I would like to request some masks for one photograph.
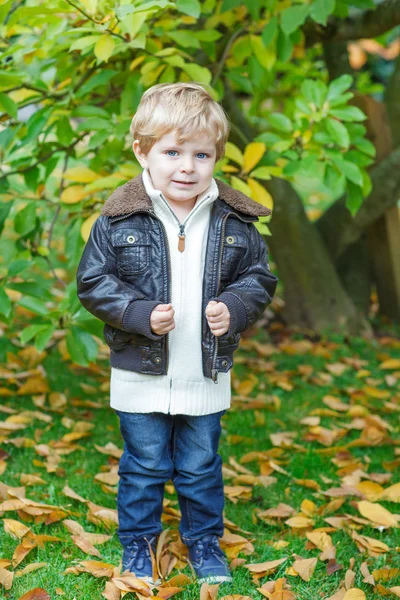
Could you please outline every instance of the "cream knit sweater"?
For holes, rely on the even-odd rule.
[[[175,328],[169,334],[169,361],[168,374],[159,376],[147,375],[112,367],[111,373],[110,406],[120,411],[144,413],[157,412],[174,414],[201,415],[210,414],[230,408],[231,385],[230,373],[218,373],[218,384],[203,376],[201,349],[201,327],[202,293],[205,255],[212,204],[218,196],[218,188],[214,179],[208,189],[198,197],[196,204],[185,220],[185,249],[182,253],[178,251],[179,220],[160,191],[154,188],[149,172],[145,170],[142,175],[147,194],[151,198],[156,215],[164,224],[169,242],[172,280],[171,292],[171,302],[175,312]]]

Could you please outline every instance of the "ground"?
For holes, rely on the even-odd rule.
[[[243,340],[234,367],[232,408],[224,415],[220,452],[224,461],[226,534],[221,542],[233,569],[234,583],[201,588],[194,582],[176,531],[180,509],[171,483],[167,484],[163,519],[166,536],[156,558],[165,580],[162,588],[154,589],[152,597],[205,600],[214,598],[292,600],[336,599],[356,600],[400,597],[400,443],[399,434],[400,392],[400,339],[393,328],[382,329],[373,341],[339,336],[312,340],[276,325],[271,331],[272,339],[259,329]],[[117,417],[109,407],[107,361],[100,361],[88,368],[74,367],[53,350],[42,356],[4,344],[0,414],[0,474],[0,513],[4,528],[0,553],[0,588],[4,598],[16,600],[34,588],[44,589],[24,598],[84,600],[118,599],[120,590],[136,589],[119,574],[121,551],[116,532],[117,459],[122,447]],[[140,594],[125,591],[125,599],[150,597],[146,588]]]

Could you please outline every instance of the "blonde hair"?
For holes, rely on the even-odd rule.
[[[148,89],[143,95],[137,110],[131,122],[130,131],[134,140],[138,140],[141,150],[147,155],[151,147],[164,135],[176,130],[178,143],[182,143],[196,135],[212,133],[215,137],[216,143],[216,161],[224,155],[225,145],[229,135],[229,125],[227,117],[223,109],[211,96],[205,88],[196,83],[187,83],[179,82],[158,84]]]

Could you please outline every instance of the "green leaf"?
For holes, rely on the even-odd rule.
[[[9,201],[9,202],[0,203],[0,234],[2,233],[4,226],[6,220],[9,214],[11,208],[14,203],[13,201]]]
[[[348,74],[344,74],[330,82],[328,89],[327,100],[330,100],[339,96],[351,86],[353,81],[353,77]]]
[[[63,115],[57,122],[56,130],[58,139],[62,145],[67,146],[71,143],[74,138],[74,132],[72,128],[70,123],[70,119]]]
[[[186,64],[182,67],[184,71],[188,73],[193,80],[201,83],[210,84],[212,78],[212,74],[207,68],[199,66],[199,65],[191,63],[192,64]]]
[[[114,126],[111,120],[107,120],[97,117],[90,117],[85,119],[77,125],[76,132],[87,131],[103,131],[108,130],[106,131],[113,132]]]
[[[187,47],[200,48],[200,43],[198,39],[193,35],[191,31],[187,30],[182,30],[178,31],[171,31],[166,34],[177,44],[185,48]]]
[[[40,332],[46,329],[47,329],[47,325],[42,324],[40,325],[31,325],[25,328],[20,332],[19,336],[22,344],[24,344],[24,345],[32,339]]]
[[[201,13],[201,6],[199,0],[177,0],[176,7],[178,11],[198,19]]]
[[[34,203],[30,202],[21,210],[16,214],[14,222],[14,228],[16,232],[22,236],[25,236],[29,233],[35,228],[36,224],[36,208]]]
[[[290,133],[293,129],[291,120],[285,115],[281,113],[273,113],[268,116],[268,120],[271,124],[274,129],[287,133]]]
[[[282,29],[279,29],[278,38],[277,37],[276,47],[279,60],[285,62],[289,59],[292,54],[293,50],[293,43],[291,37],[286,35],[285,34]]]
[[[352,140],[353,143],[355,147],[369,156],[374,157],[375,157],[376,153],[376,149],[374,145],[370,140],[363,138],[357,138],[357,140]]]
[[[351,182],[349,182],[347,186],[346,205],[353,217],[357,213],[363,202],[363,197],[361,188],[357,185],[356,185]]]
[[[40,352],[45,348],[47,344],[51,339],[55,331],[55,326],[53,325],[48,325],[44,328],[36,335],[35,340],[35,345],[36,349]]]
[[[276,16],[273,16],[270,20],[265,26],[262,33],[261,38],[263,43],[267,48],[276,36],[278,32],[278,21]]]
[[[297,6],[292,6],[286,9],[281,12],[281,27],[285,34],[289,35],[304,24],[309,12],[309,6],[305,5],[295,5]]]
[[[5,112],[16,120],[17,120],[18,116],[18,105],[7,95],[3,93],[0,93],[0,105],[4,108]]]
[[[363,180],[362,172],[358,166],[351,162],[344,160],[342,160],[339,166],[341,167],[343,173],[347,179],[358,186],[362,186]]]
[[[74,335],[71,329],[67,334],[66,339],[66,344],[68,352],[73,362],[82,366],[88,366],[89,363],[85,348],[83,344],[81,344],[80,340],[74,336]]]
[[[43,316],[47,316],[49,311],[47,307],[42,299],[31,297],[33,296],[22,296],[20,300],[18,301],[18,305],[23,307],[29,310],[38,315]]]
[[[221,12],[224,12],[232,9],[242,4],[242,0],[223,0],[221,8]]]
[[[0,314],[4,315],[7,319],[9,317],[11,313],[12,305],[10,300],[3,287],[0,287]]]
[[[325,100],[327,89],[324,83],[320,81],[314,81],[309,79],[305,79],[301,86],[301,91],[304,96],[308,102],[313,103],[317,108],[321,108]]]
[[[328,112],[332,115],[344,121],[362,121],[367,118],[365,114],[357,107],[353,106],[349,106],[342,108],[333,108]]]
[[[340,122],[329,117],[326,121],[326,127],[332,139],[339,145],[344,148],[348,149],[350,144],[350,137],[348,132],[345,126]]]
[[[318,23],[324,26],[327,24],[327,19],[333,12],[335,8],[335,0],[315,0],[311,7],[310,14],[311,18]]]
[[[95,44],[101,37],[101,35],[87,35],[89,36],[84,36],[79,38],[72,43],[69,48],[70,53],[71,52],[75,50],[82,50],[91,46]]]
[[[217,40],[221,38],[222,37],[222,33],[214,29],[209,29],[211,30],[193,31],[191,32],[195,37],[201,41],[206,42],[212,42]]]
[[[249,175],[250,177],[265,180],[270,180],[272,176],[271,174],[270,167],[266,166],[261,166],[252,171]]]

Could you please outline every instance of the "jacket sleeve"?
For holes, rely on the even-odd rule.
[[[250,224],[250,246],[247,250],[250,254],[250,264],[238,277],[234,282],[228,284],[220,295],[211,299],[227,304],[231,316],[229,330],[220,337],[225,338],[241,332],[248,328],[260,318],[266,308],[271,302],[275,292],[278,280],[269,270],[268,251],[266,244],[255,226]]]
[[[158,339],[162,337],[151,332],[150,317],[152,310],[161,302],[148,300],[136,292],[134,286],[122,281],[118,277],[116,255],[109,236],[107,217],[100,216],[93,225],[89,239],[85,247],[77,272],[77,288],[78,296],[83,306],[92,314],[107,324],[130,333],[137,333],[146,336],[151,339]]]

